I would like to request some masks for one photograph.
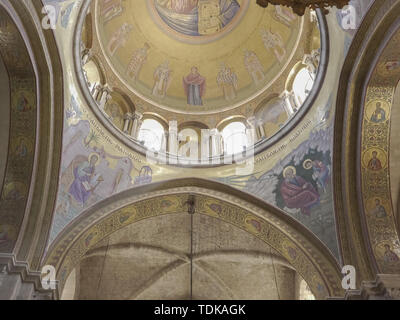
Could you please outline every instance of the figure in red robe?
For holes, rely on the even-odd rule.
[[[301,177],[296,175],[295,168],[293,167],[289,167],[284,170],[284,180],[282,183],[280,190],[285,203],[286,207],[292,209],[300,209],[302,213],[306,215],[310,215],[310,209],[315,205],[319,203],[320,197],[318,192],[311,183],[307,182]]]
[[[187,103],[190,105],[200,106],[203,105],[202,98],[205,92],[206,82],[205,78],[199,74],[197,67],[192,67],[190,74],[183,78],[183,84],[185,92],[187,96]]]

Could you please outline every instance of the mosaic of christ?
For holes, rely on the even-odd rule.
[[[238,0],[155,0],[155,6],[159,15],[168,26],[179,33],[190,36],[200,36],[216,34],[221,31],[224,27],[230,23],[240,10],[240,5]]]

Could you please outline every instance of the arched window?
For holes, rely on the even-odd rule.
[[[164,133],[164,129],[162,125],[157,121],[153,119],[145,119],[142,124],[139,131],[138,140],[143,143],[143,145],[150,149],[157,151],[161,149],[163,142]]]
[[[295,97],[298,108],[299,107],[303,104],[309,94],[310,93],[313,86],[314,82],[313,78],[307,68],[302,68],[298,73],[295,78],[293,84],[293,90]]]
[[[84,74],[89,86],[89,90],[92,92],[97,85],[101,84],[101,77],[98,66],[97,65],[93,60],[91,60],[83,66]]]
[[[248,142],[246,132],[246,126],[241,122],[232,122],[225,127],[222,131],[222,135],[224,143],[224,150],[226,154],[235,154],[241,152],[248,146]]]

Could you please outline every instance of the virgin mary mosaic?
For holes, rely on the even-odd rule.
[[[240,4],[238,0],[154,0],[155,6],[158,13],[162,20],[172,29],[184,35],[191,36],[201,36],[212,35],[218,33],[236,17],[241,8]]]

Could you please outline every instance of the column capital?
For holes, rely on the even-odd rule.
[[[171,121],[169,123],[169,132],[172,133],[173,133],[177,134],[178,130],[178,128],[177,121],[175,120]]]
[[[113,90],[106,84],[102,87],[103,94],[104,92],[108,92],[106,93],[111,94]]]
[[[218,129],[217,128],[213,128],[211,129],[210,130],[210,135],[218,135],[220,133]]]
[[[134,119],[134,115],[132,113],[128,112],[126,113],[125,113],[123,118],[125,119],[123,120],[132,120]]]
[[[293,96],[294,93],[292,92],[290,92],[285,89],[280,95],[279,97],[283,99],[285,99],[289,97]]]
[[[91,54],[92,50],[91,48],[84,48],[82,52],[83,55],[87,54]]]
[[[141,120],[143,118],[143,114],[141,112],[137,111],[135,111],[132,115],[134,119]]]
[[[259,119],[255,116],[254,115],[247,118],[247,123],[253,128],[257,126],[258,124],[259,126],[260,119]]]

